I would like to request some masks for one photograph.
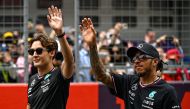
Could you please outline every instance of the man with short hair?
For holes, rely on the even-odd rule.
[[[102,63],[99,58],[97,50],[96,39],[96,32],[93,26],[93,24],[90,18],[83,18],[81,26],[80,24],[80,28],[84,41],[89,45],[90,51],[90,58],[93,72],[95,73],[96,78],[110,88],[112,94],[124,100],[126,108],[127,109],[180,109],[180,105],[178,101],[176,93],[174,87],[171,86],[158,76],[157,71],[162,71],[163,67],[163,63],[159,56],[159,54],[155,48],[151,45],[146,43],[139,44],[138,47],[132,47],[128,49],[127,54],[131,62],[136,73],[136,75],[130,75],[124,74],[122,75],[114,73],[113,72],[107,73]]]
[[[61,51],[63,55],[64,59],[63,63],[62,63],[61,67],[55,68],[53,65],[53,58],[57,51],[58,47],[57,42],[54,40],[48,37],[43,33],[39,33],[31,40],[29,44],[29,48],[28,52],[31,57],[35,67],[37,67],[37,69],[38,73],[31,77],[29,81],[28,88],[28,104],[27,109],[66,109],[66,105],[69,94],[70,80],[73,74],[74,59],[73,58],[72,52],[67,41],[64,33],[62,29],[63,25],[62,15],[61,10],[56,7],[52,6],[48,8],[49,15],[47,17],[50,27],[54,30],[57,35],[58,38],[61,45]]]
[[[146,33],[144,37],[144,42],[152,45],[155,47],[156,45],[156,38],[155,40],[156,36],[156,32],[155,31],[151,29],[147,29],[146,32]]]

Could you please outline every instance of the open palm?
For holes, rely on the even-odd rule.
[[[62,29],[63,25],[62,13],[61,10],[56,7],[52,6],[49,8],[48,7],[48,12],[49,14],[47,16],[48,22],[50,27],[56,31],[57,30],[58,30]]]
[[[93,24],[90,18],[86,19],[88,18],[84,18],[82,21],[82,25],[81,23],[80,28],[84,41],[87,42],[88,46],[89,45],[96,43],[96,32],[93,26]]]

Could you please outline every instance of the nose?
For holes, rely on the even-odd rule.
[[[33,56],[37,56],[37,54],[35,50]]]

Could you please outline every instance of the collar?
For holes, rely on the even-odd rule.
[[[161,78],[162,77],[157,77],[156,80],[153,81],[153,82],[146,84],[142,84],[142,82],[140,82],[140,86],[142,87],[146,87],[147,86],[156,84]]]
[[[49,73],[53,72],[55,69],[55,67],[53,67],[49,72],[41,76],[37,73],[37,75],[38,79],[42,79],[43,77]]]

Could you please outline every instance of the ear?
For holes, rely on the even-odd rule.
[[[158,65],[159,60],[158,59],[154,59],[153,61],[153,65],[156,66]]]
[[[53,57],[54,57],[56,52],[54,51],[56,50],[53,50],[48,53]]]

